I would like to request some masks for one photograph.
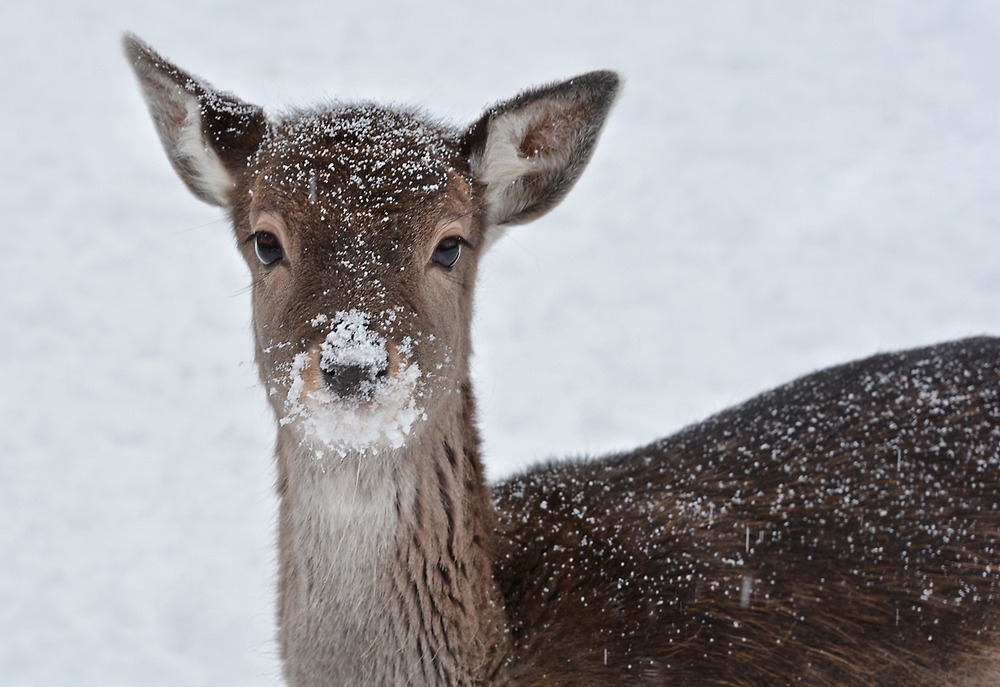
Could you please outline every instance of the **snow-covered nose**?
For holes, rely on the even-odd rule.
[[[369,316],[353,309],[347,312],[338,313],[335,323],[321,344],[319,365],[325,384],[331,393],[342,398],[370,398],[374,392],[378,383],[387,376],[389,365],[388,347],[385,338],[368,327]]]

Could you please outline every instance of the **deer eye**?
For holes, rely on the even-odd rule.
[[[284,254],[279,239],[272,233],[265,231],[254,233],[255,250],[256,254],[262,265],[266,266],[270,266],[281,260]]]
[[[444,239],[437,245],[432,256],[432,261],[437,264],[446,269],[451,269],[457,262],[461,254],[463,240],[455,235]]]

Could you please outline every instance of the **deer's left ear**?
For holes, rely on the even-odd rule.
[[[599,71],[582,75],[564,82],[527,91],[490,109],[466,132],[464,141],[473,176],[485,187],[489,225],[517,224],[531,221],[555,206],[573,186],[589,161],[607,116],[619,90],[620,78],[612,71]]]
[[[126,33],[123,41],[126,55],[137,76],[162,143],[175,170],[193,193],[204,201],[227,208],[231,206],[235,174],[246,168],[248,159],[258,149],[268,125],[261,108],[246,103],[229,94],[218,91],[205,82],[183,71],[163,58],[137,37]]]

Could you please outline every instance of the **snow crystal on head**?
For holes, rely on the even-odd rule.
[[[417,384],[421,377],[419,366],[410,359],[410,343],[408,338],[398,349],[401,362],[394,374],[374,374],[388,369],[388,351],[385,338],[369,328],[369,315],[356,309],[337,313],[332,319],[333,325],[320,346],[319,367],[328,371],[336,366],[359,366],[373,370],[372,378],[361,383],[358,396],[339,397],[322,385],[316,390],[307,390],[302,374],[310,363],[311,353],[303,352],[294,357],[290,373],[291,384],[286,400],[286,416],[280,420],[282,426],[299,420],[307,439],[344,456],[352,452],[376,452],[401,448],[417,422],[426,416],[417,403]],[[330,321],[321,315],[311,321],[315,327]]]
[[[292,114],[278,126],[270,142],[258,153],[269,163],[268,182],[284,186],[289,193],[306,193],[313,203],[334,208],[345,216],[381,217],[402,207],[408,207],[444,190],[453,176],[459,173],[455,165],[457,158],[457,133],[429,121],[417,112],[371,104],[361,104]]]

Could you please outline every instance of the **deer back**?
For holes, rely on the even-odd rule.
[[[609,684],[624,673],[647,683],[759,685],[996,684],[1000,561],[1000,340],[981,338],[874,357],[807,376],[639,450],[600,460],[548,464],[495,487],[503,548],[495,570],[507,600],[514,642],[525,655],[542,656],[552,684]]]

